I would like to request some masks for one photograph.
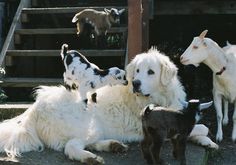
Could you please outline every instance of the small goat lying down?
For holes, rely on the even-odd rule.
[[[76,23],[77,25],[77,34],[80,34],[84,29],[84,25],[85,23],[89,23],[93,26],[96,33],[96,35],[105,35],[108,29],[114,24],[119,24],[120,22],[120,15],[126,10],[124,9],[119,10],[115,8],[111,8],[111,10],[109,10],[105,8],[104,11],[99,11],[92,9],[85,9],[75,15],[72,20],[72,23]]]
[[[73,50],[68,51],[68,46],[67,44],[63,44],[61,50],[61,56],[65,67],[65,71],[63,75],[64,77],[64,81],[65,85],[68,90],[78,90],[80,94],[82,101],[83,99],[86,104],[87,102],[87,92],[93,92],[97,89],[104,86],[109,85],[127,85],[128,83],[125,76],[125,71],[116,67],[113,67],[106,70],[103,70],[94,64],[89,62],[86,58],[86,57],[77,51]]]
[[[177,159],[179,159],[182,165],[186,164],[185,155],[186,141],[196,122],[198,122],[200,118],[201,114],[201,110],[205,109],[212,105],[212,101],[207,103],[200,104],[199,100],[190,100],[188,103],[186,102],[184,107],[187,107],[181,111],[176,111],[156,106],[153,104],[146,106],[141,113],[142,121],[142,126],[144,134],[144,138],[141,143],[141,149],[144,157],[149,164],[161,164],[163,161],[159,158],[161,147],[166,136],[170,137],[173,145],[173,156]]]

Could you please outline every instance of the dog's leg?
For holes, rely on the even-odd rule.
[[[128,146],[116,140],[110,139],[108,140],[102,140],[92,144],[90,144],[87,146],[85,147],[91,150],[101,151],[112,152],[124,152],[128,150]]]
[[[82,163],[89,164],[104,164],[104,162],[103,158],[96,155],[88,151],[84,150],[85,146],[84,142],[80,140],[76,139],[71,139],[66,143],[64,153],[65,151],[65,155],[67,155],[70,159],[75,160],[81,161]]]
[[[193,136],[189,137],[189,141],[190,140],[195,143],[198,144],[202,145],[203,146],[215,149],[217,149],[220,147],[215,143],[210,139],[210,138],[206,136],[201,136],[201,135],[199,136]]]

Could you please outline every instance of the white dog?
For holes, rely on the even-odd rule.
[[[125,76],[125,71],[116,67],[113,67],[106,70],[103,70],[94,64],[89,62],[86,58],[85,56],[74,50],[68,51],[68,45],[63,43],[61,51],[61,56],[65,67],[65,71],[63,75],[66,88],[70,90],[73,89],[78,89],[81,98],[87,105],[87,93],[89,92],[93,92],[97,89],[106,85],[127,85],[128,83]]]
[[[161,54],[156,50],[153,49],[148,52],[136,56],[127,67],[127,78],[129,82],[128,86],[119,85],[110,87],[108,86],[98,89],[97,94],[98,104],[88,102],[88,111],[82,110],[83,102],[76,91],[70,92],[63,87],[41,87],[37,92],[37,97],[35,102],[26,112],[19,116],[9,120],[5,121],[0,124],[0,152],[6,152],[10,155],[15,156],[23,152],[42,150],[44,146],[51,148],[55,150],[62,151],[71,159],[77,160],[89,164],[96,163],[101,164],[105,162],[102,158],[89,151],[84,149],[87,148],[99,151],[127,151],[127,146],[120,142],[134,142],[140,141],[143,137],[140,113],[145,106],[150,103],[158,104],[164,106],[179,109],[183,107],[180,101],[185,100],[185,94],[181,85],[176,76],[177,69],[173,63],[165,56]],[[190,136],[196,142],[209,147],[216,148],[219,147],[207,137],[208,129],[202,125],[195,126]]]

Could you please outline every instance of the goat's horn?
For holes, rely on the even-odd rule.
[[[201,110],[206,109],[210,107],[212,105],[213,101],[212,101],[205,103],[201,103],[199,109]]]
[[[204,39],[204,38],[206,35],[208,31],[209,30],[204,30],[199,36],[199,38]]]

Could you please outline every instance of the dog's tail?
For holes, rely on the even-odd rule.
[[[68,49],[68,45],[67,44],[63,44],[61,48],[61,56],[63,61],[66,56]]]
[[[43,144],[40,140],[37,133],[35,126],[36,122],[36,118],[34,113],[33,110],[33,106],[29,108],[29,109],[19,116],[16,117],[9,120],[6,120],[0,123],[0,152],[6,152],[7,155],[12,157],[19,156],[24,152],[33,151],[41,151],[45,148]]]

